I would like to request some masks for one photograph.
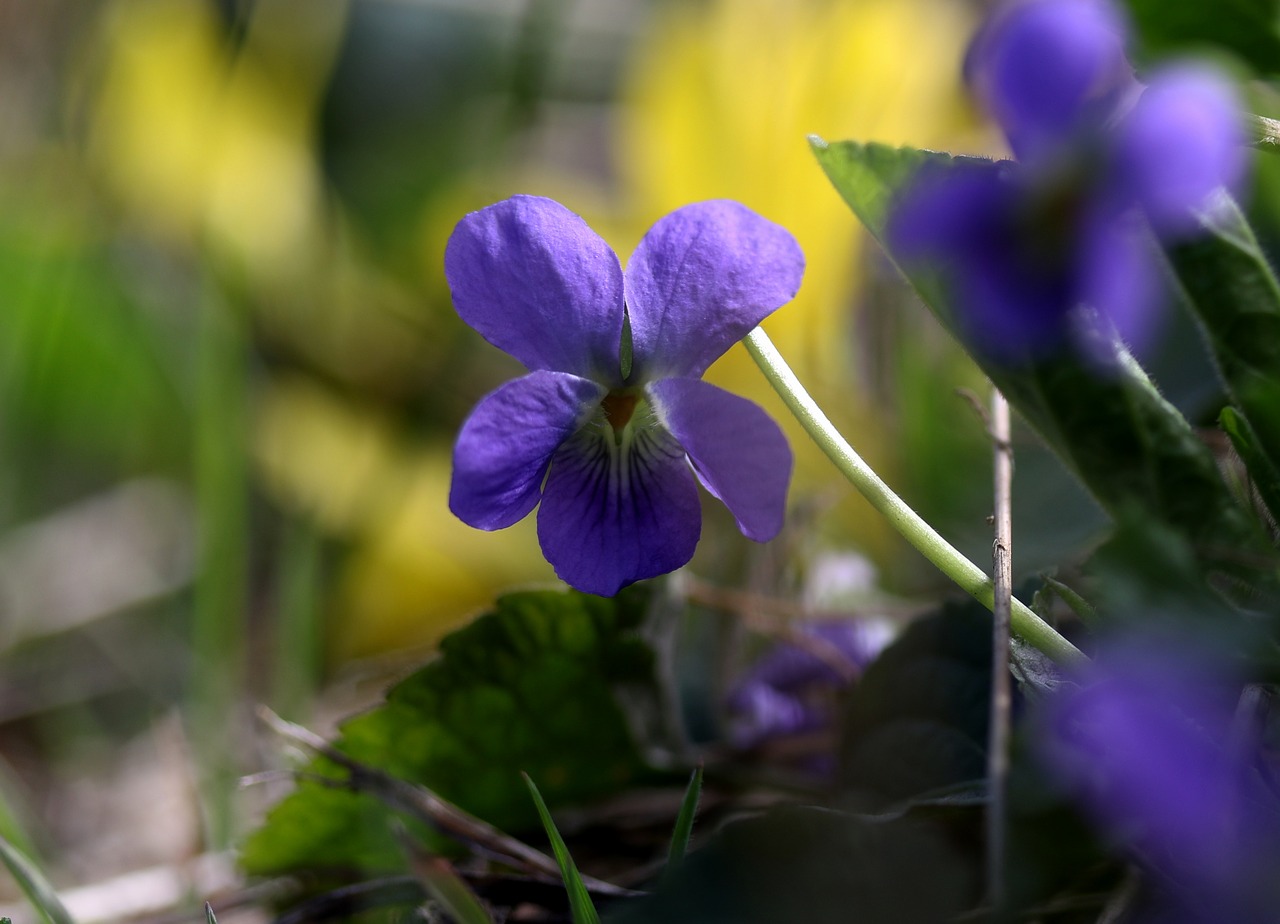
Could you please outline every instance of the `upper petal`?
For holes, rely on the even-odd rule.
[[[457,225],[445,249],[445,267],[455,306],[460,316],[489,342],[523,362],[529,369],[569,372],[613,383],[620,379],[619,355],[624,319],[622,271],[615,253],[581,218],[551,199],[518,195],[466,216]]]
[[[685,206],[660,219],[642,239],[626,268],[625,285],[633,348],[632,380],[655,379],[670,375],[697,376],[767,316],[796,295],[804,271],[804,257],[792,234],[735,201],[715,200]]]
[[[606,391],[598,383],[565,373],[538,371],[507,383],[481,400],[462,427],[455,445],[449,503],[454,514],[473,527],[489,530],[505,528],[519,521],[538,504],[543,480],[554,451],[586,420]]]
[[[965,69],[975,93],[1003,129],[1020,161],[1056,156],[1056,148],[1081,132],[1099,129],[1134,86],[1132,72],[1124,53],[1124,23],[1113,6],[1103,0],[1027,0],[1008,4],[988,21],[972,43]]]
[[[1118,129],[1115,187],[1139,199],[1157,232],[1168,235],[1196,229],[1199,212],[1208,206],[1211,194],[1220,187],[1235,192],[1244,176],[1248,157],[1238,99],[1230,82],[1216,72],[1201,66],[1183,65],[1156,75]]]
[[[704,486],[727,506],[744,535],[756,541],[766,541],[776,536],[784,522],[787,489],[792,468],[792,453],[780,428],[758,405],[697,379],[672,378],[652,383],[646,388],[661,422],[683,446]]]
[[[538,531],[543,552],[560,578],[581,591],[609,596],[628,584],[674,570],[686,564],[692,556],[700,534],[701,512],[696,487],[683,452],[670,435],[656,427],[637,430],[629,447],[618,447],[611,430],[586,427],[564,444],[553,458],[538,516]]]

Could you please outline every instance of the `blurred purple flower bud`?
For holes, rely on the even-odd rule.
[[[875,625],[861,621],[833,620],[798,627],[804,643],[782,642],[763,655],[731,690],[727,702],[730,719],[730,739],[737,748],[749,748],[771,739],[829,728],[834,723],[836,694],[858,676],[889,640],[887,634]]]
[[[1176,648],[1146,640],[1124,643],[1100,654],[1083,686],[1052,701],[1039,748],[1048,768],[1109,837],[1157,875],[1158,880],[1189,908],[1202,904],[1215,908],[1216,920],[1255,920],[1247,910],[1276,897],[1273,872],[1280,857],[1280,804],[1254,780],[1251,753],[1232,753],[1231,728],[1240,685],[1229,670],[1186,647]]]
[[[1229,82],[1204,67],[1183,65],[1158,73],[1140,94],[1123,53],[1123,20],[1103,0],[1023,0],[996,13],[976,38],[966,67],[976,93],[1000,123],[1020,159],[1018,163],[971,160],[928,164],[902,193],[888,221],[888,244],[900,261],[933,267],[952,291],[963,330],[974,348],[1005,359],[1053,348],[1091,312],[1140,352],[1157,329],[1162,290],[1158,256],[1147,227],[1166,240],[1193,233],[1217,190],[1238,191],[1248,166],[1239,107]],[[1106,363],[1109,351],[1095,356]]]
[[[1198,214],[1210,204],[1210,196],[1217,190],[1237,191],[1243,183],[1248,161],[1239,101],[1231,84],[1220,74],[1202,66],[1182,65],[1155,75],[1133,108],[1116,128],[1113,183],[1120,194],[1138,201],[1157,232],[1166,237],[1194,232],[1198,225]]]
[[[1081,133],[1092,132],[1112,115],[1119,104],[1136,86],[1124,50],[1125,24],[1117,9],[1100,0],[1026,0],[1006,5],[988,20],[970,47],[964,69],[975,94],[1005,132],[1017,157],[1027,163],[1043,156],[1058,156],[1063,145],[1074,143]]]

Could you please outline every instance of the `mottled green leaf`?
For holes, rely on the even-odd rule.
[[[519,831],[538,825],[538,814],[518,776],[522,770],[538,778],[549,804],[580,802],[612,793],[649,776],[613,690],[618,683],[641,689],[652,688],[652,652],[636,633],[646,605],[644,591],[635,588],[613,599],[559,591],[524,592],[500,597],[493,611],[443,640],[439,657],[392,689],[384,705],[343,725],[337,746],[355,759],[403,779],[424,784],[455,804],[504,830]],[[303,776],[297,791],[273,809],[263,827],[246,842],[241,861],[251,874],[274,874],[306,867],[337,870],[402,870],[404,860],[390,828],[387,810],[371,797],[323,786]],[[342,778],[329,763],[316,759],[306,773]]]
[[[1171,525],[1196,542],[1203,561],[1227,568],[1241,549],[1258,549],[1261,537],[1246,511],[1235,502],[1210,452],[1184,418],[1160,394],[1136,362],[1127,359],[1109,375],[1099,375],[1067,348],[1050,357],[997,363],[966,339],[947,291],[936,275],[914,269],[905,274],[938,319],[962,342],[1009,401],[1074,472],[1113,518],[1130,509]],[[896,193],[928,159],[943,168],[960,158],[916,150],[853,142],[825,143],[815,139],[814,150],[829,178],[854,212],[883,245],[888,210]]]

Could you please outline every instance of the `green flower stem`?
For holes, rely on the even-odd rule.
[[[797,419],[823,451],[859,492],[919,551],[960,587],[989,609],[994,607],[994,586],[985,572],[962,555],[887,486],[846,441],[804,388],[762,329],[756,328],[744,340],[745,346],[763,373]],[[1015,598],[1012,602],[1012,630],[1020,638],[1060,664],[1066,665],[1082,661],[1085,657],[1075,646]]]

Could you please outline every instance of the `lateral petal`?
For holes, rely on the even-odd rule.
[[[728,507],[743,534],[756,541],[767,541],[777,535],[784,522],[787,490],[793,463],[791,450],[779,426],[757,404],[699,380],[688,378],[671,378],[652,383],[645,388],[661,421],[687,453],[702,484]]]
[[[524,518],[538,503],[543,481],[553,454],[587,419],[607,390],[597,383],[567,373],[538,371],[503,385],[480,401],[463,425],[455,444],[449,503],[452,513],[473,527],[488,530],[506,528]]]

